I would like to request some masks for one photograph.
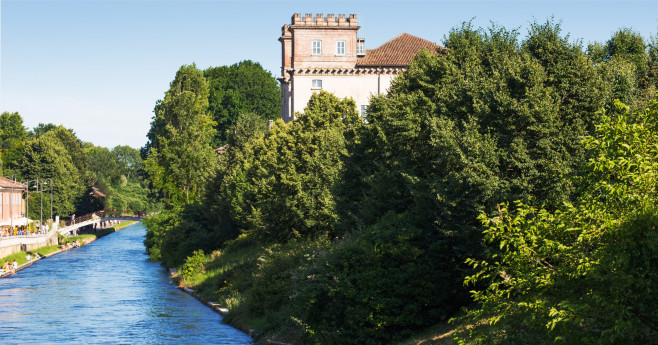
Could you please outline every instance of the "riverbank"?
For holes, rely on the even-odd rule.
[[[201,302],[219,314],[224,318],[228,316],[230,310],[219,303],[207,300],[206,298],[198,293],[192,288],[184,286],[178,285],[179,289],[194,297]],[[284,342],[279,342],[271,340],[265,339],[260,339],[257,344],[272,345],[292,345]],[[238,329],[255,339],[258,335],[254,329],[245,328],[231,325]],[[171,267],[169,270],[171,279],[176,281],[178,276],[177,271]]]
[[[253,285],[253,277],[258,275],[259,265],[263,264],[263,258],[266,254],[268,249],[246,238],[239,238],[220,251],[215,251],[207,256],[208,261],[204,263],[202,268],[185,273],[185,264],[177,270],[170,269],[171,278],[176,282],[178,288],[194,297],[221,315],[226,323],[248,334],[261,344],[284,345],[305,343],[302,335],[296,332],[292,327],[287,331],[271,326],[285,324],[285,310],[276,315],[264,315],[253,311],[255,307],[245,303],[245,299],[266,293]],[[453,340],[454,331],[465,327],[460,324],[452,324],[446,321],[422,330],[418,330],[405,339],[401,339],[391,343],[399,345],[452,345],[457,343]],[[285,284],[274,277],[270,277],[272,284]],[[287,319],[292,323],[290,316],[295,316],[287,314]],[[279,298],[288,298],[289,295],[284,295]],[[271,300],[278,296],[270,296]]]
[[[34,263],[44,258],[47,258],[70,249],[62,249],[61,246],[79,240],[80,245],[86,245],[100,238],[109,234],[120,230],[138,222],[136,221],[125,221],[108,228],[99,230],[92,234],[86,234],[63,238],[59,245],[45,246],[29,251],[21,251],[2,258],[0,258],[0,264],[4,263],[4,261],[8,261],[11,264],[15,259],[19,267],[15,271],[16,273],[30,266]],[[0,278],[3,278],[12,275],[12,272],[0,272]],[[41,257],[27,261],[27,255],[28,253],[34,258],[36,253]]]

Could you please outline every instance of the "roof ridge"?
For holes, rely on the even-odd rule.
[[[421,49],[442,48],[440,45],[425,39],[403,32],[374,49],[367,50],[365,57],[359,58],[357,65],[366,66],[384,65],[393,66],[404,66],[409,64],[413,58]]]

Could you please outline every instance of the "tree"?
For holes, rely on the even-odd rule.
[[[128,146],[117,146],[112,149],[112,154],[115,155],[119,168],[121,172],[127,179],[134,179],[138,177],[138,173],[142,166],[142,161],[139,150],[133,148]]]
[[[14,165],[14,169],[20,169],[22,178],[26,180],[44,179],[52,178],[52,186],[43,186],[47,189],[52,188],[53,215],[67,216],[75,211],[76,202],[84,192],[85,184],[77,169],[74,165],[66,148],[56,136],[47,134],[37,138],[33,138],[26,141],[22,152],[22,156]],[[43,194],[31,192],[29,217],[33,219],[39,219],[39,210],[33,207],[40,201],[34,197],[44,197],[44,206],[50,202],[50,193]]]
[[[631,115],[627,106],[617,102],[614,115],[603,114],[595,135],[586,137],[581,143],[588,149],[590,158],[578,180],[583,192],[573,204],[566,204],[554,212],[517,202],[515,210],[502,204],[496,216],[481,215],[481,219],[487,227],[485,239],[492,244],[485,258],[468,260],[477,271],[465,279],[467,284],[474,286],[473,297],[480,305],[469,314],[472,322],[486,317],[488,326],[481,326],[461,336],[477,343],[514,343],[553,344],[557,342],[579,344],[654,344],[658,333],[656,321],[658,272],[654,269],[658,254],[656,247],[658,219],[655,201],[658,184],[655,159],[658,154],[656,143],[658,136],[658,97],[643,112]]]
[[[46,124],[42,123],[39,123],[37,127],[34,127],[32,132],[31,134],[32,136],[36,136],[38,137],[50,131],[54,130],[59,127],[58,126],[54,124],[50,123]]]
[[[532,25],[526,38],[521,41],[517,32],[494,26],[486,30],[473,28],[467,23],[451,31],[444,43],[447,49],[435,52],[421,52],[392,86],[388,95],[371,98],[367,119],[369,123],[360,130],[358,142],[351,148],[346,162],[350,177],[341,184],[340,227],[342,233],[366,231],[372,227],[386,229],[394,214],[404,219],[410,229],[417,229],[412,241],[418,251],[432,254],[424,264],[432,267],[431,272],[442,277],[422,288],[442,307],[442,316],[434,313],[435,321],[449,315],[468,302],[468,295],[462,288],[462,278],[470,269],[462,264],[466,258],[480,253],[483,227],[477,220],[478,214],[495,212],[497,204],[506,200],[537,200],[548,208],[555,208],[574,197],[575,187],[568,177],[575,174],[586,153],[577,142],[592,131],[598,116],[594,113],[603,106],[603,82],[580,46],[561,34],[559,25],[548,23]],[[424,268],[411,265],[407,269],[422,272]]]
[[[4,112],[0,115],[0,170],[3,166],[8,168],[15,160],[19,159],[22,146],[27,136],[26,128],[23,125],[23,120],[19,113],[15,112],[14,113]]]
[[[155,115],[148,136],[149,141],[146,146],[147,158],[144,163],[144,168],[153,182],[153,186],[164,194],[166,203],[170,206],[188,204],[198,201],[208,180],[216,167],[216,155],[210,144],[215,131],[215,124],[207,113],[208,101],[208,88],[207,83],[201,72],[194,64],[181,66],[163,100],[157,102],[154,111]]]
[[[342,168],[342,157],[345,153],[345,137],[361,125],[354,101],[350,99],[340,100],[326,91],[312,95],[304,114],[298,114],[298,120],[287,125],[279,120],[267,134],[250,142],[246,147],[243,166],[232,173],[229,197],[231,208],[231,217],[246,233],[265,241],[285,241],[292,238],[318,237],[330,233],[337,219],[333,192]]]
[[[212,67],[205,70],[203,75],[207,78],[209,85],[209,111],[213,119],[217,124],[217,132],[212,144],[216,147],[227,143],[226,130],[235,124],[240,114],[247,113],[253,113],[266,120],[279,118],[281,112],[280,103],[280,88],[275,78],[258,63],[246,60],[230,66]]]
[[[636,109],[642,109],[647,102],[652,98],[656,88],[656,84],[652,76],[651,58],[647,50],[647,45],[641,35],[628,28],[622,28],[614,33],[605,44],[595,43],[589,45],[588,50],[589,56],[601,71],[602,76],[608,85],[607,89],[607,107],[612,110],[614,101],[618,99]]]

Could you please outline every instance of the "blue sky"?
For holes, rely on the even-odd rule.
[[[523,36],[532,21],[544,22],[551,16],[562,22],[562,30],[585,44],[595,41],[604,42],[619,28],[628,27],[648,38],[658,33],[658,1],[384,1],[255,1],[109,0],[84,0],[70,1],[48,0],[0,0],[0,111],[19,111],[28,127],[50,122],[72,128],[81,139],[102,146],[128,145],[138,148],[145,144],[155,102],[162,98],[180,65],[195,63],[200,68],[232,64],[247,59],[259,62],[277,77],[280,73],[281,48],[278,40],[282,25],[289,23],[293,13],[357,14],[360,26],[359,37],[364,37],[368,48],[374,48],[403,32],[418,36],[441,44],[450,29],[472,19],[476,27],[486,27],[494,22],[509,29],[518,28]]]

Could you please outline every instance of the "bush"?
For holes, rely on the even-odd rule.
[[[514,211],[503,205],[497,217],[481,216],[487,227],[485,239],[494,245],[484,260],[468,260],[478,272],[466,278],[467,283],[478,284],[472,295],[480,307],[471,311],[470,320],[474,322],[486,317],[490,324],[461,335],[464,340],[474,343],[516,343],[551,344],[558,342],[573,344],[653,344],[658,338],[658,301],[655,288],[658,284],[658,273],[655,268],[658,257],[658,209],[654,206],[658,187],[658,165],[655,160],[658,155],[658,97],[644,113],[630,115],[624,105],[618,103],[616,115],[604,115],[595,135],[585,138],[583,142],[591,157],[579,181],[582,190],[579,199],[553,212],[518,203]]]
[[[187,257],[184,264],[179,268],[179,272],[183,279],[188,279],[195,275],[199,274],[204,272],[205,268],[205,264],[209,261],[208,257],[204,254],[203,250],[195,250],[192,256]]]

